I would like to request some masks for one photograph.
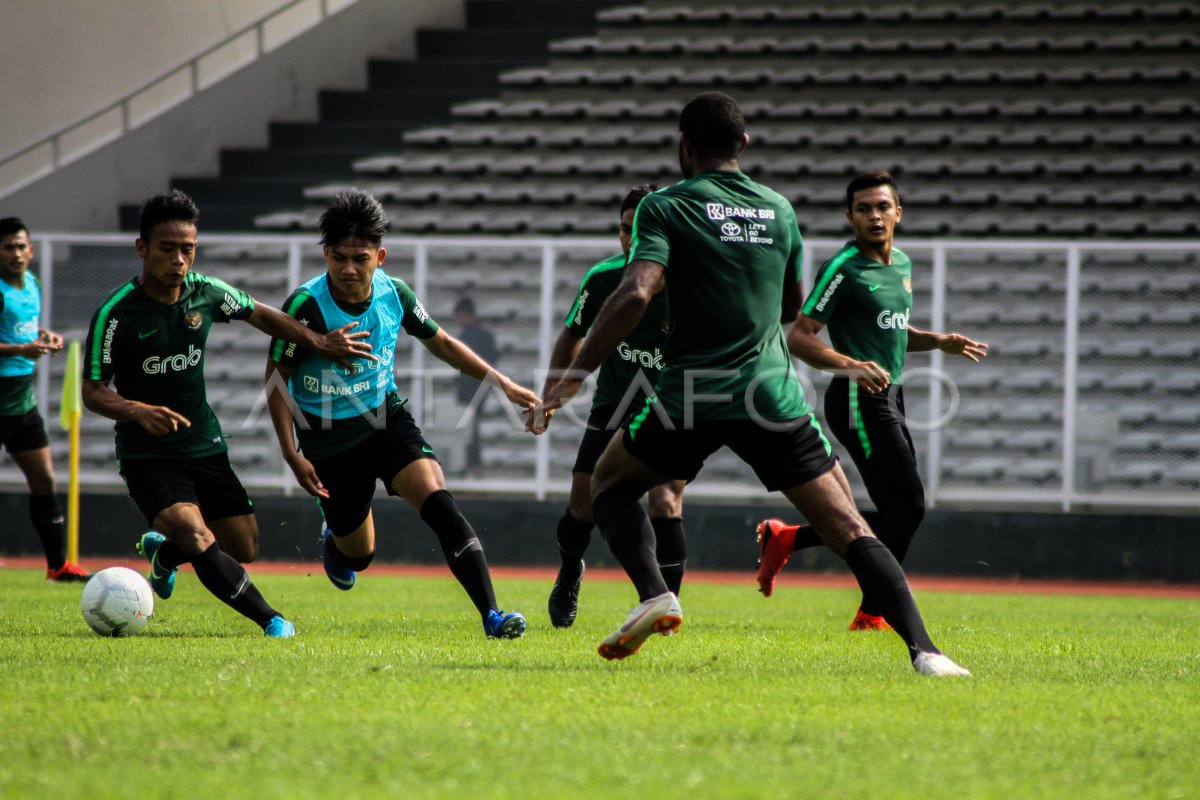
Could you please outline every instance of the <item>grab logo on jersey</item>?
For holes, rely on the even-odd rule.
[[[888,330],[906,330],[907,328],[910,310],[908,308],[903,312],[892,312],[886,309],[881,311],[877,318],[877,324],[881,329]]]
[[[202,357],[202,350],[190,344],[186,355],[182,353],[164,357],[152,356],[146,359],[141,366],[146,374],[164,374],[168,372],[182,372],[199,364]]]
[[[617,353],[620,358],[645,368],[661,371],[664,366],[662,353],[658,347],[652,352],[645,350],[631,348],[624,340],[617,348]]]
[[[16,339],[36,339],[39,331],[39,320],[35,318],[31,320],[21,321],[14,324],[12,333]]]

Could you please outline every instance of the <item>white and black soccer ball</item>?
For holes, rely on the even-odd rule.
[[[138,633],[146,624],[153,612],[154,602],[152,590],[146,579],[133,570],[125,567],[110,567],[95,573],[84,586],[81,601],[81,611],[86,622],[98,634],[104,636],[128,636]]]

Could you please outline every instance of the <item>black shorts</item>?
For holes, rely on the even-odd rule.
[[[314,469],[330,496],[319,501],[326,523],[336,536],[348,535],[358,528],[368,516],[376,486],[376,480],[382,481],[388,494],[395,495],[391,485],[395,476],[408,465],[420,459],[438,460],[408,410],[401,408],[388,415],[386,427],[373,433],[367,440],[347,450],[325,458],[312,460]]]
[[[907,461],[915,461],[915,448],[906,424],[904,401],[902,386],[893,383],[885,392],[870,393],[843,377],[836,377],[831,382],[825,394],[825,419],[832,433],[846,449],[862,473],[866,462],[876,456],[892,460],[899,457]]]
[[[667,429],[658,413],[651,409],[639,425],[626,427],[623,440],[626,450],[652,470],[672,479],[694,480],[707,457],[726,445],[742,460],[750,466],[767,491],[781,491],[806,483],[833,469],[837,462],[815,416],[811,414],[785,423],[775,423],[776,428],[788,426],[783,430],[765,428],[753,420],[698,420],[687,430],[681,420],[670,420],[673,429]]]
[[[11,453],[40,449],[49,445],[43,419],[36,406],[22,415],[0,416],[0,439],[7,450]]]
[[[177,503],[192,503],[198,505],[204,519],[208,522],[253,513],[252,503],[230,464],[227,452],[199,458],[130,458],[119,460],[119,471],[125,482],[130,496],[151,525],[160,512]]]
[[[617,418],[614,422],[614,415],[618,413],[617,406],[602,406],[591,411],[587,420],[587,427],[580,442],[575,463],[572,470],[573,473],[592,473],[600,456],[608,445],[617,429],[624,427],[629,417]]]

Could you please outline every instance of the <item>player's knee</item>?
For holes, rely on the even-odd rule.
[[[682,495],[667,491],[656,490],[651,492],[648,503],[648,514],[652,518],[682,517]]]

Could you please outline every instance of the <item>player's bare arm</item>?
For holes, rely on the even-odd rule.
[[[81,387],[82,401],[89,410],[108,418],[118,421],[135,421],[152,436],[163,436],[183,428],[190,427],[190,421],[182,415],[167,407],[151,405],[123,398],[109,386],[107,381],[97,380],[84,380]]]
[[[889,373],[873,361],[859,361],[836,351],[817,335],[823,327],[822,323],[804,314],[799,315],[787,334],[787,345],[792,354],[810,366],[821,370],[850,376],[861,387],[872,393],[876,393],[885,390],[891,381]]]
[[[265,382],[268,409],[278,444],[283,458],[293,472],[299,486],[312,496],[328,499],[329,494],[319,478],[311,462],[297,450],[293,427],[294,411],[289,391],[285,388],[296,369],[268,359],[266,367]]]
[[[577,355],[584,341],[582,337],[575,336],[570,329],[563,327],[552,349],[547,371],[547,376],[542,388],[542,396],[546,395],[554,385],[566,374],[566,370]],[[526,415],[526,431],[532,432],[534,428],[534,412],[532,408]],[[553,410],[543,411],[543,418],[541,422],[541,430],[545,429],[554,414]]]
[[[46,341],[40,338],[32,342],[0,344],[0,357],[8,357],[19,356],[35,360],[46,354],[55,352],[61,349],[61,340],[58,347],[53,347]]]
[[[537,396],[533,391],[517,384],[489,364],[463,342],[439,329],[435,336],[420,341],[432,355],[470,377],[500,388],[509,400],[523,409],[530,410],[537,402]]]
[[[543,432],[545,428],[539,421],[544,414],[560,407],[579,391],[585,376],[596,370],[629,334],[645,314],[651,298],[665,287],[665,269],[663,265],[650,260],[638,260],[629,265],[621,282],[602,306],[581,347],[569,366],[567,375],[558,381],[543,397],[539,408],[535,410],[534,434]]]
[[[940,350],[949,354],[961,355],[977,363],[987,355],[988,344],[975,341],[955,332],[947,333],[939,333],[920,330],[909,325],[907,329],[908,336],[907,351],[912,352],[921,352],[935,350]]]
[[[316,333],[293,318],[274,308],[255,301],[255,308],[247,320],[252,326],[274,337],[298,344],[345,367],[351,367],[355,358],[366,358],[376,362],[379,358],[371,353],[371,346],[362,340],[370,335],[368,331],[350,332],[358,323],[354,322],[321,335]]]

